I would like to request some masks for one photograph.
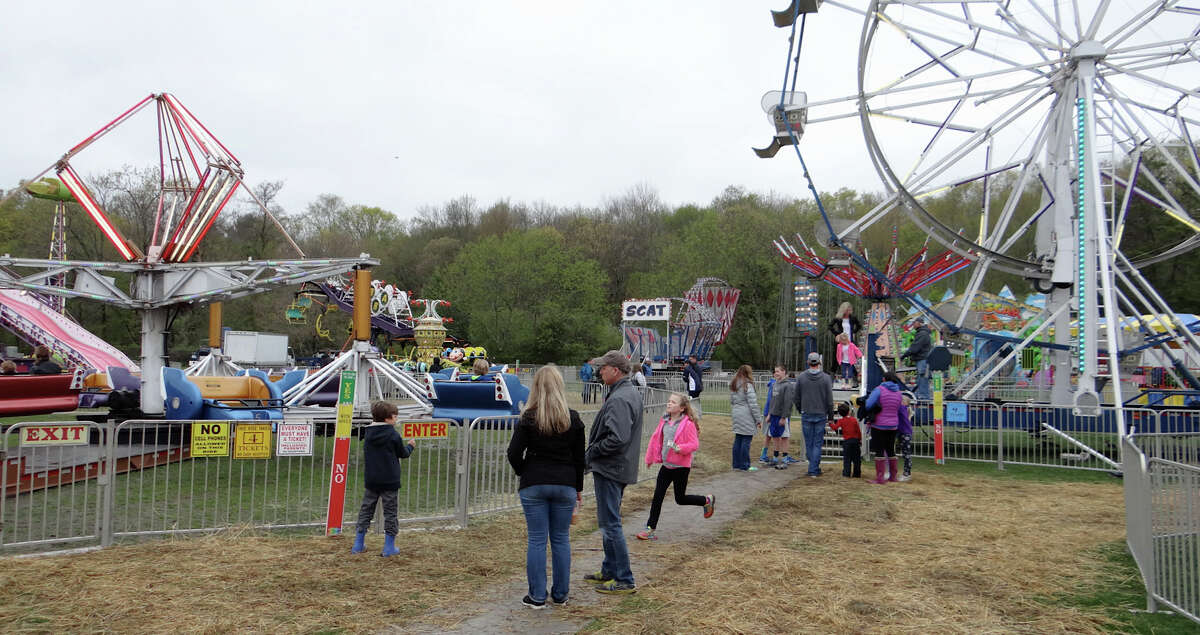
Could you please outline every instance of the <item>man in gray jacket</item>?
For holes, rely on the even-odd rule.
[[[620,351],[611,350],[597,360],[599,378],[610,390],[592,426],[585,455],[588,470],[592,472],[596,499],[598,524],[602,532],[604,556],[600,571],[586,575],[584,579],[596,585],[596,590],[603,593],[628,594],[636,590],[621,520],[620,510],[625,486],[636,482],[641,451],[642,415],[643,402],[641,393],[633,387],[629,379],[630,363]]]
[[[795,388],[795,407],[800,414],[805,444],[806,456],[809,465],[807,476],[815,478],[821,474],[820,461],[823,440],[826,425],[834,420],[834,406],[831,377],[822,370],[822,358],[819,353],[813,352],[808,355],[808,369],[797,378]]]

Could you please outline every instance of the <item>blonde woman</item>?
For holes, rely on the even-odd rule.
[[[835,336],[844,333],[848,334],[852,342],[857,341],[858,335],[861,330],[861,324],[858,319],[854,314],[853,307],[850,302],[842,302],[835,313],[835,317],[830,322],[828,327],[830,332]]]
[[[730,392],[732,430],[735,436],[732,451],[732,469],[743,471],[757,471],[757,468],[750,465],[749,451],[753,435],[762,427],[762,423],[752,376],[752,368],[748,365],[741,365],[730,383]]]
[[[528,400],[507,450],[507,457],[519,478],[519,494],[527,524],[527,568],[528,594],[521,599],[524,605],[534,609],[546,608],[547,601],[546,576],[546,549],[548,540],[552,555],[552,583],[548,598],[558,606],[567,602],[571,561],[569,531],[573,511],[581,499],[585,465],[584,442],[584,425],[577,412],[568,408],[561,374],[555,365],[549,364],[535,372]]]

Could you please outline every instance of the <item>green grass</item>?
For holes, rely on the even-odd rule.
[[[1184,617],[1172,614],[1146,612],[1146,595],[1141,576],[1133,559],[1123,542],[1114,542],[1103,545],[1096,550],[1105,563],[1100,576],[1089,586],[1079,589],[1075,593],[1060,595],[1046,600],[1053,604],[1090,609],[1099,609],[1119,624],[1112,632],[1160,635],[1200,632],[1200,626]]]
[[[315,437],[313,457],[274,457],[268,460],[237,460],[227,457],[203,457],[129,471],[114,478],[114,532],[147,532],[220,527],[238,525],[281,525],[325,522],[333,437]],[[5,543],[94,533],[97,521],[100,488],[94,479],[23,494],[3,501]],[[454,459],[459,431],[452,427],[449,439],[420,441],[412,456],[402,462],[403,481],[399,495],[400,519],[453,514],[456,486]],[[352,443],[348,466],[343,527],[353,524],[362,494],[361,445]],[[482,453],[474,454],[477,463],[487,459]],[[143,441],[135,433],[133,442]]]
[[[998,469],[994,463],[953,460],[947,460],[945,464],[938,465],[931,459],[913,458],[914,474],[927,470],[952,475],[956,474],[985,475],[1002,481],[1009,480],[1040,482],[1046,483],[1051,482],[1118,483],[1121,481],[1109,473],[1090,470],[1070,470],[1053,467],[1005,464],[1003,469]]]

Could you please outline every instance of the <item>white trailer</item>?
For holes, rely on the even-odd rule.
[[[281,334],[231,330],[224,333],[223,352],[233,363],[244,366],[256,367],[282,367],[289,366],[293,363],[288,344],[288,336]]]

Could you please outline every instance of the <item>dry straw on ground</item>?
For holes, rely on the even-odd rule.
[[[1043,600],[1094,580],[1098,566],[1092,548],[1124,537],[1120,483],[1044,483],[993,479],[987,474],[946,476],[926,466],[910,484],[872,486],[831,474],[816,480],[801,478],[756,503],[752,510],[707,544],[632,543],[634,562],[654,560],[668,564],[634,596],[589,607],[570,607],[571,614],[594,618],[595,629],[614,632],[1093,632],[1105,625],[1105,618]],[[309,632],[331,629],[360,633],[473,603],[486,588],[523,575],[524,526],[520,511],[473,523],[467,530],[403,533],[401,557],[378,558],[381,536],[371,536],[368,555],[350,556],[348,539],[231,532],[211,537],[168,539],[73,556],[0,561],[0,628],[7,632],[227,632],[232,631]],[[696,468],[695,481],[727,468],[730,439],[727,419],[706,416],[702,437],[706,451]],[[640,520],[649,501],[649,483],[628,491],[626,522]],[[596,528],[592,518],[575,529],[580,534]]]

